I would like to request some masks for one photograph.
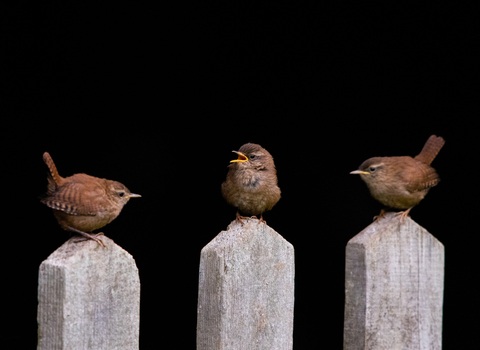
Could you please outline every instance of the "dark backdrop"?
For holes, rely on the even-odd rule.
[[[295,246],[296,266],[294,348],[342,348],[345,248],[347,241],[369,224],[382,206],[371,198],[363,181],[348,174],[370,156],[417,155],[431,133],[445,137],[446,143],[433,164],[443,179],[411,213],[412,218],[441,241],[447,250],[444,313],[444,349],[473,349],[478,325],[471,321],[478,309],[478,292],[475,285],[478,274],[477,167],[478,76],[474,75],[477,21],[469,9],[386,7],[379,5],[312,5],[304,3],[272,2],[251,6],[243,4],[179,4],[168,7],[112,4],[110,8],[77,4],[38,4],[12,9],[4,13],[3,49],[3,182],[5,187],[3,221],[14,224],[3,232],[8,282],[7,312],[16,348],[34,348],[36,341],[37,278],[39,265],[70,236],[58,226],[50,210],[36,199],[46,188],[46,168],[41,155],[48,150],[63,177],[82,172],[119,181],[143,198],[130,201],[116,220],[101,230],[134,256],[142,278],[140,348],[194,349],[195,345],[199,251],[235,218],[235,209],[228,206],[219,193],[234,151],[247,142],[259,143],[274,156],[283,199],[265,217],[269,225]]]

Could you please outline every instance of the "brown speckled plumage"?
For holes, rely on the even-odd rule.
[[[350,172],[353,174],[359,174],[362,179],[367,185],[372,196],[381,203],[390,208],[402,209],[406,209],[404,216],[408,215],[408,212],[423,199],[430,189],[438,184],[440,180],[440,178],[433,167],[429,166],[445,143],[443,138],[432,135],[427,141],[420,154],[413,158],[408,156],[394,157],[377,157],[371,158],[362,163],[357,171]]]
[[[44,195],[40,196],[40,201],[52,209],[55,217],[60,225],[64,230],[78,233],[89,239],[93,239],[103,245],[100,239],[88,233],[101,228],[111,222],[117,217],[128,200],[133,197],[140,197],[139,195],[133,194],[122,184],[116,181],[98,178],[85,174],[78,174],[65,178],[60,176],[54,163],[48,152],[44,152],[43,158],[49,169],[47,191]]]
[[[229,170],[225,182],[223,182],[221,188],[224,199],[231,205],[237,208],[240,214],[251,216],[260,216],[262,221],[264,212],[272,209],[275,204],[279,201],[281,192],[277,184],[278,182],[273,158],[270,153],[259,145],[251,143],[247,143],[240,148],[238,152],[233,151],[239,155],[239,160],[234,160],[229,166]]]

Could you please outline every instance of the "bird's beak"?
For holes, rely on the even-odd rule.
[[[238,154],[238,159],[232,160],[229,162],[238,162],[236,163],[244,162],[248,161],[248,159],[243,153],[235,151],[231,151],[233,152],[237,154]]]
[[[350,174],[363,174],[367,175],[371,173],[359,170],[355,170],[355,171],[350,172]]]
[[[135,194],[131,193],[131,194],[126,196],[126,198],[130,198],[141,197],[141,195],[137,194]]]

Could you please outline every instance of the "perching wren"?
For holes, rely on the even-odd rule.
[[[435,186],[439,183],[440,179],[434,168],[429,166],[445,143],[444,138],[432,135],[425,144],[421,152],[414,158],[408,156],[394,157],[374,157],[367,160],[360,165],[359,169],[351,172],[350,174],[359,174],[362,179],[367,185],[372,196],[381,203],[390,208],[402,209],[406,210],[399,213],[403,219],[407,217],[410,210],[422,200],[431,188]],[[374,218],[380,218],[386,213],[383,208],[380,215]]]
[[[270,210],[279,201],[281,192],[277,184],[278,182],[273,158],[269,152],[257,144],[247,143],[242,146],[238,151],[231,151],[238,155],[238,159],[232,160],[227,174],[226,181],[222,183],[221,189],[224,199],[231,205],[237,208],[236,220],[240,221],[243,225],[241,218],[246,218],[240,214],[251,216],[255,216],[260,215],[260,222],[265,222],[263,219],[263,212]]]
[[[92,235],[91,232],[101,228],[115,219],[121,211],[124,205],[128,202],[130,198],[141,197],[140,195],[131,193],[124,185],[119,182],[95,177],[81,173],[65,178],[60,176],[54,163],[48,152],[44,152],[43,159],[49,168],[47,192],[40,197],[41,202],[53,209],[54,215],[61,227],[65,230],[80,234],[86,238],[94,240],[105,247],[102,241],[96,236],[102,233]]]

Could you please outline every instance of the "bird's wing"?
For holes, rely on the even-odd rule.
[[[100,186],[85,186],[84,184],[76,182],[67,182],[57,189],[54,193],[48,194],[48,193],[40,199],[42,203],[53,209],[62,211],[72,215],[79,215],[94,216],[105,209],[101,204],[101,199],[104,195],[103,190]]]
[[[428,165],[422,162],[416,162],[415,171],[415,176],[409,176],[405,177],[410,180],[407,182],[406,189],[410,192],[415,192],[425,190],[435,186],[439,183],[440,179],[439,175],[436,173],[435,169]]]

